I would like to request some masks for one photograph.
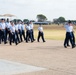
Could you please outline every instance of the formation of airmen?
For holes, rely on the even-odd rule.
[[[35,41],[34,34],[34,28],[33,30],[34,26],[33,23],[31,21],[26,23],[28,24],[26,25],[25,26],[24,22],[20,21],[17,22],[9,21],[9,19],[5,20],[6,19],[0,19],[0,45],[3,41],[5,45],[6,43],[7,45],[8,41],[11,46],[13,42],[14,43],[17,45],[22,42],[25,41],[27,44],[30,40],[31,42],[31,43]],[[69,40],[73,49],[74,48],[76,47],[75,42],[75,38],[73,29],[73,25],[70,20],[69,20],[67,24],[65,24],[66,34],[66,36],[64,42],[64,47],[66,48],[70,46],[69,44]],[[41,37],[43,42],[46,42],[44,38],[43,28],[42,25],[39,25],[38,30],[39,32],[38,33],[37,42],[40,42],[40,37]],[[26,28],[26,32],[25,34],[25,30]]]
[[[34,30],[33,29],[34,26],[33,26],[33,23],[31,21],[27,23],[27,25],[25,26],[24,22],[20,21],[14,23],[13,21],[9,21],[9,19],[8,19],[5,21],[5,19],[2,19],[0,20],[0,45],[2,42],[4,42],[4,44],[7,44],[9,42],[10,45],[12,45],[12,43],[15,43],[17,45],[22,42],[25,41],[26,43],[28,43],[28,41],[31,41],[31,43],[34,42],[36,40],[34,39]],[[43,42],[45,42],[45,40],[44,40],[43,28],[41,27],[41,25],[38,27],[38,30],[39,30],[38,39],[37,41],[39,42],[40,37],[42,37]],[[26,33],[25,33],[25,29],[26,29]],[[26,35],[25,34],[26,34]]]

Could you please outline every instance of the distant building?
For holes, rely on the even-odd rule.
[[[47,25],[51,24],[51,21],[46,21],[44,22],[32,22],[35,24],[40,25],[38,24]]]

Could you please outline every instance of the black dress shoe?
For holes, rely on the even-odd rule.
[[[18,45],[18,43],[15,44]]]
[[[11,43],[10,45],[12,45]]]
[[[20,41],[17,43],[22,43]]]
[[[7,42],[4,42],[4,44],[7,44]]]
[[[32,40],[35,41],[35,40],[36,39]]]
[[[27,41],[26,43],[28,43]]]
[[[67,48],[67,46],[64,46],[64,48]]]
[[[45,42],[47,41],[42,41]]]
[[[75,48],[75,44],[74,46],[71,47],[74,48]]]
[[[32,39],[31,43],[34,42]]]

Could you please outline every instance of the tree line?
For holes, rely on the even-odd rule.
[[[63,16],[61,16],[58,18],[53,19],[53,22],[50,21],[51,23],[60,24],[68,21],[66,20],[65,19]],[[46,16],[42,14],[39,14],[35,17],[37,18],[37,22],[48,22],[48,20]],[[24,19],[23,21],[26,25],[27,22],[29,22],[29,19]],[[21,19],[14,19],[13,21],[15,22],[20,21],[22,21]],[[76,20],[70,20],[74,23],[76,23]],[[35,22],[35,20],[30,20],[33,22]]]

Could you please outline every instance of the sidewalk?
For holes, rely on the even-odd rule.
[[[4,44],[0,45],[0,59],[11,61],[20,63],[29,65],[39,67],[46,68],[46,70],[38,71],[30,72],[19,74],[14,74],[17,75],[76,75],[76,48],[72,49],[71,47],[69,48],[64,48],[63,45],[63,41],[49,40],[48,39],[45,43],[41,42],[37,43],[39,42],[29,43],[31,42],[27,43],[24,42],[16,46],[13,44],[11,47],[9,44],[5,45]]]

